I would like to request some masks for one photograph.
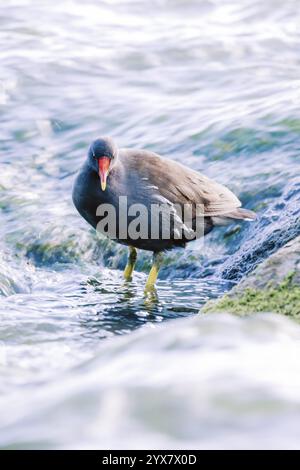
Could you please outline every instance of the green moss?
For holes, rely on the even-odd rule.
[[[269,312],[280,313],[294,318],[300,321],[300,286],[296,285],[292,282],[294,274],[290,274],[279,286],[269,286],[266,290],[247,289],[241,294],[236,297],[233,297],[226,295],[219,301],[215,303],[210,303],[202,310],[206,313],[213,312],[221,312],[225,311],[241,315],[260,312]]]
[[[282,120],[277,124],[279,124],[287,128],[293,132],[298,133],[300,133],[300,119],[294,118],[287,118]]]
[[[80,250],[78,246],[74,242],[70,241],[63,242],[57,243],[46,242],[44,243],[40,242],[36,242],[32,244],[27,247],[26,252],[27,256],[31,259],[37,264],[51,264],[57,262],[61,263],[65,263],[79,259]]]
[[[254,129],[250,128],[236,128],[214,141],[211,149],[212,159],[217,160],[222,159],[227,156],[231,156],[233,154],[240,154],[246,152],[250,155],[254,154],[258,152],[262,152],[272,149],[276,144],[276,139],[274,139],[270,133],[262,132],[258,132]]]

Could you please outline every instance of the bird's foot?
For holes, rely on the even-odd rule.
[[[144,290],[144,304],[145,308],[150,309],[158,304],[159,300],[158,294],[156,289],[155,286],[152,286],[152,287]],[[149,310],[149,313],[151,313],[151,310]]]

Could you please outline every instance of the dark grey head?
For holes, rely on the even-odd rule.
[[[108,174],[116,160],[118,155],[118,148],[112,138],[108,137],[102,137],[95,140],[91,145],[89,149],[88,155],[88,159],[89,165],[94,171],[98,173],[101,183],[101,187],[104,192],[106,186],[106,182]]]
[[[97,139],[96,139],[91,145],[89,149],[89,155],[90,157],[98,159],[102,157],[107,157],[111,159],[115,158],[117,156],[118,150],[117,146],[111,137],[101,137]]]

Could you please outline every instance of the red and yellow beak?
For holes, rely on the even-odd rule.
[[[98,159],[99,171],[99,175],[101,183],[101,187],[102,191],[105,191],[106,187],[106,183],[110,165],[111,160],[110,159],[110,158],[104,156]]]

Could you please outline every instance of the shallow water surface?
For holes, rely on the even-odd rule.
[[[156,0],[152,2],[127,0],[40,2],[29,0],[0,1],[0,349],[0,448],[73,447],[146,447],[299,447],[299,326],[274,316],[239,319],[217,315],[210,318],[196,315],[207,300],[219,296],[276,249],[300,232],[300,171],[299,29],[300,13],[297,0],[259,2],[247,0]],[[140,253],[133,282],[124,284],[122,273],[126,260],[126,248],[97,237],[76,212],[70,198],[75,173],[84,160],[90,141],[102,134],[112,135],[120,146],[147,148],[182,162],[229,186],[241,199],[244,206],[259,213],[257,222],[215,230],[204,240],[167,254],[155,295],[145,299],[142,291],[151,260],[148,253]]]

